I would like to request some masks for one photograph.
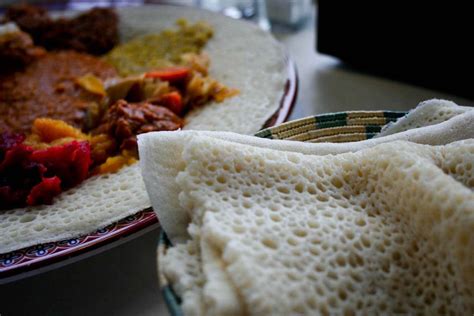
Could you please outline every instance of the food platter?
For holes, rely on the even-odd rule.
[[[0,284],[9,282],[62,266],[101,252],[137,237],[159,226],[154,211],[149,208],[120,220],[92,233],[75,238],[35,245],[6,253],[0,254]],[[278,109],[266,122],[262,127],[266,128],[284,122],[289,116],[296,101],[298,82],[295,65],[288,56],[285,56],[286,74],[286,83],[279,104]]]
[[[382,127],[391,122],[395,121],[406,114],[406,112],[400,111],[352,111],[350,112],[343,112],[323,114],[291,121],[259,131],[255,136],[271,139],[288,139],[307,142],[352,142],[361,141],[372,138],[381,131]],[[173,246],[163,229],[160,233],[158,248],[158,271],[162,297],[166,303],[170,314],[174,316],[183,315],[182,305],[182,300],[174,291],[172,282],[167,278],[159,259],[163,258],[168,250]]]
[[[119,245],[127,241],[134,239],[159,226],[155,213],[151,209],[147,209],[108,226],[95,232],[78,238],[45,244],[41,244],[0,255],[0,284],[9,282],[50,270],[64,265],[69,264]],[[280,108],[276,114],[266,123],[264,127],[270,127],[285,122],[290,114],[293,107],[296,101],[297,87],[297,78],[296,69],[292,61],[288,60],[289,79],[286,85],[286,91],[281,101]]]

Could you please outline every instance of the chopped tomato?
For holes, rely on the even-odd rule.
[[[48,169],[48,172],[57,175],[62,181],[63,187],[71,187],[81,182],[87,178],[88,174],[88,170],[91,163],[90,152],[90,144],[86,141],[72,141],[72,142],[62,145],[50,147],[44,150],[37,150],[32,153],[31,158],[32,161],[42,164]]]
[[[27,198],[27,204],[31,206],[41,204],[51,204],[54,197],[58,195],[62,192],[61,185],[61,181],[59,177],[55,176],[48,178],[43,178],[41,182],[33,187],[30,192]]]
[[[182,115],[184,110],[184,105],[182,99],[182,97],[180,93],[176,91],[168,93],[167,93],[161,96],[160,97],[158,101],[159,105],[161,105],[167,108],[173,112],[178,115]]]
[[[91,161],[90,146],[87,141],[73,141],[65,144],[53,146],[37,150],[23,143],[25,139],[24,135],[7,133],[0,133],[0,209],[6,209],[28,205],[47,204],[52,203],[53,198],[64,190],[81,182],[87,178]]]
[[[187,67],[169,67],[171,68],[166,68],[149,72],[145,74],[145,78],[157,78],[161,80],[168,81],[177,81],[182,80],[186,78],[190,72],[190,69]]]

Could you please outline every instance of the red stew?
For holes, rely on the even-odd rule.
[[[73,141],[64,145],[54,146],[41,150],[35,150],[31,147],[24,144],[25,136],[20,134],[14,134],[6,132],[0,134],[0,202],[0,209],[8,209],[27,205],[48,204],[52,203],[52,199],[64,190],[81,182],[87,178],[91,160],[89,143],[85,141]]]
[[[6,75],[0,76],[0,131],[6,131],[26,133],[30,132],[34,119],[40,117],[48,117],[62,120],[77,127],[82,128],[85,111],[92,102],[100,102],[100,97],[86,91],[76,84],[76,79],[89,73],[94,74],[97,78],[106,79],[116,75],[115,68],[92,56],[71,51],[49,53],[33,62],[23,70]]]

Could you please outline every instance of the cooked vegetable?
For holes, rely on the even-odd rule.
[[[143,82],[143,76],[131,76],[123,78],[113,78],[106,80],[104,84],[109,101],[112,104],[121,99],[125,99],[132,88],[139,85]]]
[[[187,77],[190,73],[190,69],[187,67],[170,67],[165,69],[157,70],[145,73],[145,77],[148,78],[157,78],[161,80],[174,82],[186,79]]]
[[[25,145],[31,146],[34,149],[45,149],[53,146],[62,145],[77,140],[89,142],[91,149],[92,166],[98,165],[104,162],[107,158],[116,154],[117,152],[117,148],[115,140],[111,136],[104,134],[90,135],[82,132],[78,129],[60,120],[56,120],[48,118],[39,118],[34,121],[31,134],[25,139]]]
[[[112,173],[116,172],[125,166],[130,165],[136,162],[137,160],[134,153],[125,150],[119,155],[107,158],[105,162],[99,166],[94,170],[94,174],[99,174]]]
[[[216,80],[210,77],[204,76],[200,73],[194,71],[187,83],[186,88],[185,103],[189,104],[192,106],[201,105],[212,100],[217,102],[221,102],[225,99],[237,95],[240,91],[236,89],[229,88],[225,86]]]
[[[63,145],[49,147],[46,149],[32,151],[31,160],[41,164],[46,167],[48,174],[53,174],[58,176],[61,180],[63,188],[68,188],[78,184],[87,178],[89,167],[92,161],[90,155],[90,144],[86,141],[73,141]]]
[[[76,81],[78,85],[85,89],[85,90],[103,97],[106,96],[106,92],[103,83],[101,79],[90,73],[87,73],[87,74],[76,79]]]
[[[167,93],[163,95],[156,100],[157,104],[164,106],[170,110],[177,115],[182,115],[185,109],[183,102],[182,97],[180,93],[176,91],[172,91],[174,92]]]
[[[58,195],[62,192],[61,185],[61,181],[59,177],[55,176],[48,178],[43,178],[41,182],[33,187],[30,192],[27,198],[27,205],[51,204],[54,197]]]
[[[73,141],[63,145],[54,146],[43,149],[35,149],[24,144],[25,136],[20,134],[2,133],[0,137],[0,209],[5,209],[27,205],[46,204],[52,203],[52,198],[64,190],[78,184],[87,178],[89,167],[91,163],[89,143],[85,141]]]
[[[70,125],[63,121],[49,118],[38,118],[33,122],[32,133],[31,137],[35,139],[37,142],[50,143],[56,140],[63,138],[71,138],[79,140],[86,140],[88,139],[87,135],[83,133],[78,129]]]
[[[206,43],[212,37],[213,33],[212,27],[208,24],[204,22],[198,22],[194,24],[190,24],[185,20],[182,19],[177,21],[178,30],[165,30],[158,34],[150,34],[141,36],[131,41],[116,47],[109,53],[105,56],[105,60],[116,67],[121,76],[135,75],[147,72],[153,69],[157,69],[169,67],[181,63],[182,55],[188,53],[199,53]]]

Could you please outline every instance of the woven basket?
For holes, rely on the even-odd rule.
[[[406,114],[406,112],[396,111],[353,111],[349,112],[342,112],[319,115],[300,119],[284,123],[280,125],[261,130],[255,136],[264,138],[275,139],[281,139],[308,142],[351,142],[369,139],[379,133],[383,126],[398,119]],[[181,300],[176,294],[160,268],[159,259],[172,245],[163,230],[161,230],[158,247],[158,272],[162,294],[171,316],[182,316]]]

